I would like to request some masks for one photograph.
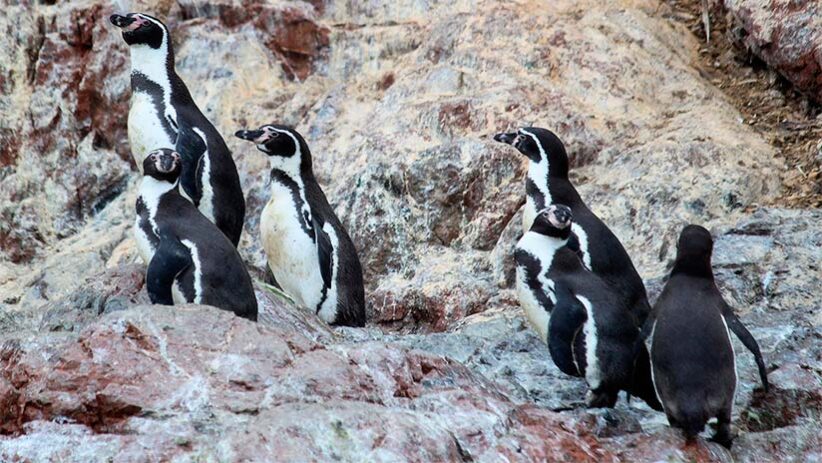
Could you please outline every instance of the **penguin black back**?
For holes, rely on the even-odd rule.
[[[737,378],[734,349],[729,334],[734,332],[755,357],[764,387],[768,389],[765,366],[757,343],[723,299],[715,283],[711,265],[713,242],[709,232],[701,226],[689,225],[680,233],[676,260],[669,279],[647,323],[652,327],[651,356],[655,388],[671,425],[682,429],[689,440],[699,433],[710,418],[717,417],[718,425],[714,440],[726,446],[731,444],[730,423]]]

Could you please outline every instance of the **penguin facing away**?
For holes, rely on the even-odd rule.
[[[517,244],[515,254],[517,266],[517,287],[521,303],[531,324],[548,345],[551,358],[560,370],[569,375],[584,378],[589,387],[587,403],[591,407],[614,407],[619,391],[624,390],[643,399],[652,408],[662,410],[654,393],[647,350],[641,349],[635,362],[634,348],[639,338],[640,333],[624,303],[606,281],[585,268],[577,253],[567,246],[572,232],[572,211],[568,206],[554,204],[539,212],[528,231]]]
[[[669,279],[643,329],[643,338],[651,332],[651,355],[654,386],[671,426],[681,428],[689,441],[700,433],[709,419],[716,416],[718,424],[713,440],[729,448],[732,440],[730,425],[737,380],[735,354],[729,333],[733,332],[754,355],[765,392],[769,390],[767,372],[758,344],[724,300],[715,283],[711,265],[713,242],[710,234],[704,227],[689,225],[684,228],[678,240],[676,260]]]
[[[299,304],[314,311],[329,324],[352,326],[365,326],[364,288],[361,265],[354,245],[345,229],[329,204],[313,173],[311,153],[303,137],[294,129],[281,125],[268,124],[254,130],[241,130],[235,133],[237,137],[254,143],[258,149],[267,155],[270,162],[271,196],[262,213],[260,224],[261,235],[269,266],[279,286]]]
[[[178,186],[183,163],[177,153],[169,149],[160,149],[149,154],[142,165],[144,174],[139,191],[135,232],[140,252],[149,264],[146,275],[146,286],[152,303],[167,305],[189,303],[212,305],[253,321],[257,321],[257,302],[252,283],[244,264],[237,251],[229,239],[191,203],[180,194]]]
[[[641,327],[650,309],[644,285],[630,258],[619,240],[611,231],[585,204],[569,179],[569,161],[563,143],[552,131],[536,127],[526,127],[510,133],[500,133],[494,136],[494,140],[514,147],[530,160],[526,178],[526,201],[523,217],[523,233],[528,232],[538,212],[552,204],[563,204],[569,206],[574,216],[571,235],[568,246],[579,254],[584,266],[606,280],[626,302],[627,306],[636,319],[636,324]]]
[[[124,16],[116,14],[110,17],[110,22],[121,29],[123,39],[129,46],[131,58],[131,83],[132,93],[128,122],[128,134],[133,156],[138,167],[142,170],[144,153],[161,148],[175,149],[182,158],[181,192],[197,206],[201,212],[219,228],[236,247],[239,241],[244,221],[245,203],[235,163],[221,135],[195,104],[185,84],[175,71],[174,54],[168,29],[160,20],[145,14],[131,13]]]

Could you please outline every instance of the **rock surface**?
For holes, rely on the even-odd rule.
[[[0,438],[0,457],[4,460],[24,459],[74,461],[104,460],[121,461],[166,461],[184,456],[221,461],[250,461],[273,456],[282,461],[397,461],[409,458],[421,461],[453,461],[468,458],[486,459],[501,454],[533,460],[571,457],[576,461],[609,461],[615,458],[580,426],[571,426],[557,414],[528,405],[518,405],[497,390],[497,386],[453,360],[378,343],[320,345],[290,330],[252,323],[213,308],[140,306],[104,317],[70,341],[43,344],[44,338],[5,343],[0,354],[0,398],[4,438]]]
[[[737,38],[755,54],[818,102],[822,103],[822,4],[813,0],[724,0],[724,6],[733,18],[738,27]]]
[[[124,120],[129,97],[127,48],[106,20],[115,7],[109,2],[86,0],[75,2],[18,2],[0,22],[8,32],[0,41],[0,138],[0,369],[0,460],[67,461],[263,460],[273,454],[292,460],[395,461],[546,461],[718,461],[819,461],[822,376],[822,321],[819,300],[822,212],[764,207],[779,197],[785,165],[767,140],[744,123],[738,110],[694,66],[700,46],[691,32],[667,20],[658,0],[507,2],[484,0],[401,2],[143,0],[116,3],[118,10],[142,10],[167,20],[175,40],[177,68],[201,108],[225,136],[241,127],[276,121],[296,125],[311,146],[317,176],[359,250],[366,274],[369,327],[335,330],[257,284],[261,323],[255,325],[208,307],[149,308],[131,230],[137,178],[129,154]],[[572,176],[585,200],[622,240],[655,300],[675,252],[676,233],[689,221],[706,225],[716,235],[715,269],[721,290],[762,346],[774,390],[766,396],[760,391],[753,358],[736,342],[740,382],[733,421],[739,436],[731,452],[702,440],[688,447],[662,416],[634,400],[609,411],[583,409],[584,383],[561,374],[522,316],[513,289],[511,250],[520,234],[525,159],[488,135],[531,123],[552,128],[562,137],[572,158]],[[248,215],[240,250],[258,280],[265,271],[258,238],[259,214],[268,197],[265,156],[247,143],[228,137],[247,197]],[[794,2],[797,14],[813,8],[813,2]],[[752,2],[725,0],[729,9]],[[788,20],[769,15],[770,24]]]

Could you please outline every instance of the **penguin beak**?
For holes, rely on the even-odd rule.
[[[513,145],[517,135],[516,131],[511,133],[498,133],[493,137],[495,141],[509,145]]]
[[[164,173],[168,173],[173,171],[179,161],[179,155],[175,152],[170,152],[172,153],[165,154],[158,157],[156,164],[157,170]]]
[[[258,144],[263,143],[267,140],[266,133],[262,130],[240,130],[235,133],[235,136],[238,138],[253,142]]]
[[[126,16],[114,14],[109,17],[111,23],[116,26],[128,32],[134,31],[143,25],[147,21],[142,18],[138,16]]]

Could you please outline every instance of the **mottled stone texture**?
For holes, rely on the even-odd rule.
[[[822,104],[822,3],[816,0],[724,0],[724,6],[738,26],[738,38],[755,54],[783,75],[798,88],[806,93],[818,102]]]
[[[507,2],[489,0],[425,1],[122,1],[83,0],[76,2],[16,2],[0,20],[0,278],[0,461],[263,461],[279,454],[281,460],[410,461],[711,461],[818,461],[821,383],[819,294],[822,216],[818,211],[762,207],[779,196],[785,167],[765,138],[743,123],[739,112],[694,67],[700,45],[688,31],[667,21],[658,0]],[[763,396],[751,356],[736,343],[740,383],[734,415],[738,440],[731,452],[702,439],[688,447],[662,416],[635,401],[607,411],[583,409],[584,383],[561,374],[523,319],[514,294],[511,250],[520,234],[526,159],[489,136],[524,124],[553,128],[566,143],[573,167],[572,176],[585,200],[622,240],[655,299],[675,252],[676,235],[686,222],[705,224],[716,236],[715,270],[722,292],[761,343],[774,388]],[[266,156],[230,134],[239,128],[276,121],[297,126],[312,148],[316,174],[358,248],[365,272],[369,327],[334,330],[257,283],[261,322],[255,325],[209,307],[150,308],[131,230],[137,180],[125,133],[129,92],[127,47],[106,20],[115,9],[144,11],[166,20],[173,33],[177,68],[199,105],[225,136],[239,169],[249,212],[239,250],[257,280],[264,276],[264,257],[259,244],[259,214],[268,197]],[[745,24],[766,16],[768,38],[779,45],[817,6],[799,1],[762,17],[771,2],[725,1]],[[797,72],[797,82],[811,82],[819,44],[808,35],[807,50],[787,53],[759,46]]]

